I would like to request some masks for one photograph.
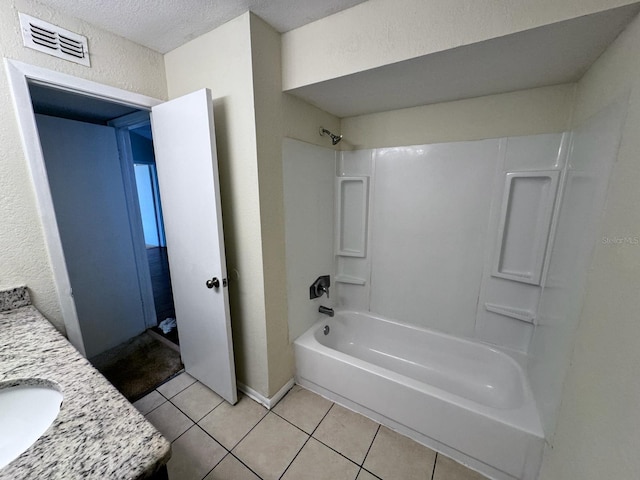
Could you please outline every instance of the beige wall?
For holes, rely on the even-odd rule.
[[[165,55],[168,91],[170,99],[204,87],[211,88],[213,95],[228,270],[231,278],[230,289],[236,368],[239,381],[268,397],[273,396],[294,374],[293,350],[288,340],[282,161],[282,135],[313,141],[324,140],[318,136],[318,126],[323,123],[338,131],[340,122],[336,117],[282,93],[281,74],[280,34],[254,14],[247,13]]]
[[[237,376],[239,381],[266,396],[269,390],[266,322],[261,213],[255,122],[250,24],[250,14],[246,13],[222,26],[189,42],[165,55],[166,72],[169,97],[173,98],[205,87],[211,89],[214,101],[214,116],[220,176],[225,243],[230,284],[231,313]]]
[[[490,138],[560,132],[569,129],[570,125],[575,86],[570,84],[545,87],[514,92],[377,113],[342,119],[341,126],[344,139],[341,144],[342,150],[355,149],[363,149],[445,142],[466,141]]]
[[[284,93],[282,94],[284,125],[284,137],[292,138],[322,147],[339,149],[339,146],[332,146],[331,142],[328,137],[319,135],[320,125],[335,134],[340,134],[341,128],[341,120],[337,117],[306,102],[292,95]]]
[[[162,99],[166,98],[166,87],[162,55],[73,18],[61,15],[49,8],[28,0],[5,0],[0,3],[0,54],[4,57],[21,61],[53,70]],[[0,74],[0,145],[0,289],[26,284],[30,289],[34,303],[59,330],[64,331],[64,323],[53,279],[50,262],[44,239],[42,225],[35,200],[34,189],[27,162],[24,155],[5,71]],[[22,47],[17,11],[29,14],[83,35],[87,36],[91,53],[91,69]]]
[[[636,479],[640,470],[640,417],[637,411],[640,404],[640,384],[638,370],[640,363],[640,323],[637,316],[640,309],[640,246],[637,242],[640,231],[640,89],[640,19],[636,18],[628,28],[600,58],[578,84],[575,119],[578,124],[611,102],[629,94],[628,114],[617,159],[610,181],[601,237],[631,237],[630,242],[616,245],[598,242],[588,277],[586,294],[570,367],[566,378],[553,447],[546,452],[540,478],[545,480]]]
[[[260,214],[262,233],[262,244],[267,342],[269,387],[267,396],[272,396],[288,381],[293,377],[294,369],[293,349],[289,342],[287,314],[287,295],[285,241],[285,231],[282,148],[283,120],[281,73],[280,34],[253,13],[250,17],[252,59],[259,186]]]
[[[268,397],[273,396],[294,374],[293,350],[288,335],[282,155],[282,135],[313,141],[322,141],[318,134],[318,126],[323,123],[338,131],[339,119],[299,100],[282,93],[281,74],[280,34],[258,17],[247,13],[165,55],[168,90],[170,99],[204,87],[210,88],[213,94],[228,269],[231,277],[230,292],[236,366],[239,381]]]
[[[489,39],[607,9],[632,3],[632,0],[407,0],[400,2],[393,0],[370,0],[354,7],[283,34],[283,87],[287,90],[440,51]]]

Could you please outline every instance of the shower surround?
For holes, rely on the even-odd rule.
[[[535,480],[545,446],[551,439],[568,357],[581,303],[586,267],[590,260],[611,166],[617,154],[621,122],[624,117],[624,101],[599,113],[572,132],[461,142],[337,152],[285,138],[283,147],[290,338],[295,341],[297,381],[313,390],[371,417],[495,479]],[[309,300],[306,290],[318,273],[332,275],[332,297]],[[318,318],[319,305],[336,307],[336,318]]]

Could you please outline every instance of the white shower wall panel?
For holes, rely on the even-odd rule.
[[[362,258],[345,256],[336,256],[337,275],[335,288],[337,304],[342,307],[360,311],[369,311],[370,290],[369,286],[371,267],[371,255],[369,254]],[[365,150],[342,151],[337,162],[337,177],[373,177],[374,168],[373,163],[373,154],[375,150],[369,149]],[[364,284],[343,283],[340,279],[341,275],[364,280]],[[366,244],[370,245],[372,240],[370,227],[367,233]],[[368,224],[371,213],[369,205],[367,222]],[[371,189],[368,197],[371,198]]]
[[[562,169],[564,162],[561,153],[562,143],[562,134],[542,134],[535,135],[506,138],[506,149],[504,171],[528,171],[545,170]]]
[[[330,300],[325,296],[315,300],[309,300],[309,286],[320,275],[330,275],[334,279],[334,260],[333,249],[334,227],[334,185],[336,169],[335,151],[285,137],[283,141],[283,170],[285,217],[285,238],[287,254],[287,286],[289,329],[289,336],[292,341],[311,326],[317,319],[319,305],[332,306],[335,298],[333,294]],[[331,294],[335,293],[332,283]]]
[[[610,173],[616,160],[623,123],[626,115],[626,98],[609,106],[590,118],[574,130],[569,157],[567,175],[554,244],[552,249],[547,281],[541,295],[537,324],[529,349],[530,357],[528,373],[547,439],[552,439],[565,376],[569,363],[574,335],[580,317],[586,285],[587,272],[596,242],[608,240],[598,237]]]
[[[374,151],[375,172],[372,193],[371,235],[371,285],[370,310],[404,322],[469,337],[474,335],[475,318],[486,245],[494,179],[500,158],[498,139],[379,149]]]
[[[518,280],[517,276],[498,276],[494,275],[502,247],[509,242],[508,238],[499,239],[499,229],[503,207],[507,207],[506,212],[512,212],[511,205],[513,198],[505,196],[506,178],[510,173],[518,175],[552,175],[562,169],[565,163],[567,144],[567,134],[545,134],[521,137],[509,137],[504,139],[504,159],[494,186],[494,194],[491,218],[489,222],[489,246],[485,253],[485,267],[477,310],[475,338],[517,351],[526,352],[534,329],[534,325],[541,287],[534,282]],[[528,231],[527,236],[532,234],[530,225],[526,222],[521,222],[521,235]],[[525,195],[520,201],[536,204],[535,196]],[[539,224],[540,230],[544,232],[541,248],[548,239],[546,235],[546,225]],[[508,315],[507,310],[519,312],[520,318]],[[522,246],[522,242],[516,242],[516,249]],[[537,259],[544,263],[544,255]],[[534,263],[539,268],[543,267],[538,263]]]

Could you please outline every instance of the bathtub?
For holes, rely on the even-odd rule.
[[[324,317],[295,341],[296,381],[301,385],[392,428],[492,478],[502,480],[534,480],[537,476],[544,445],[543,433],[531,391],[522,368],[512,357],[488,345],[404,324],[371,314],[351,311],[337,311],[334,318]]]

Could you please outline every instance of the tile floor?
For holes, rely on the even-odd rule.
[[[354,480],[482,480],[483,476],[371,420],[296,385],[270,412],[246,396],[241,396],[237,404],[232,406],[184,372],[134,404],[172,443],[173,454],[168,466],[170,480],[295,480],[299,479]]]

